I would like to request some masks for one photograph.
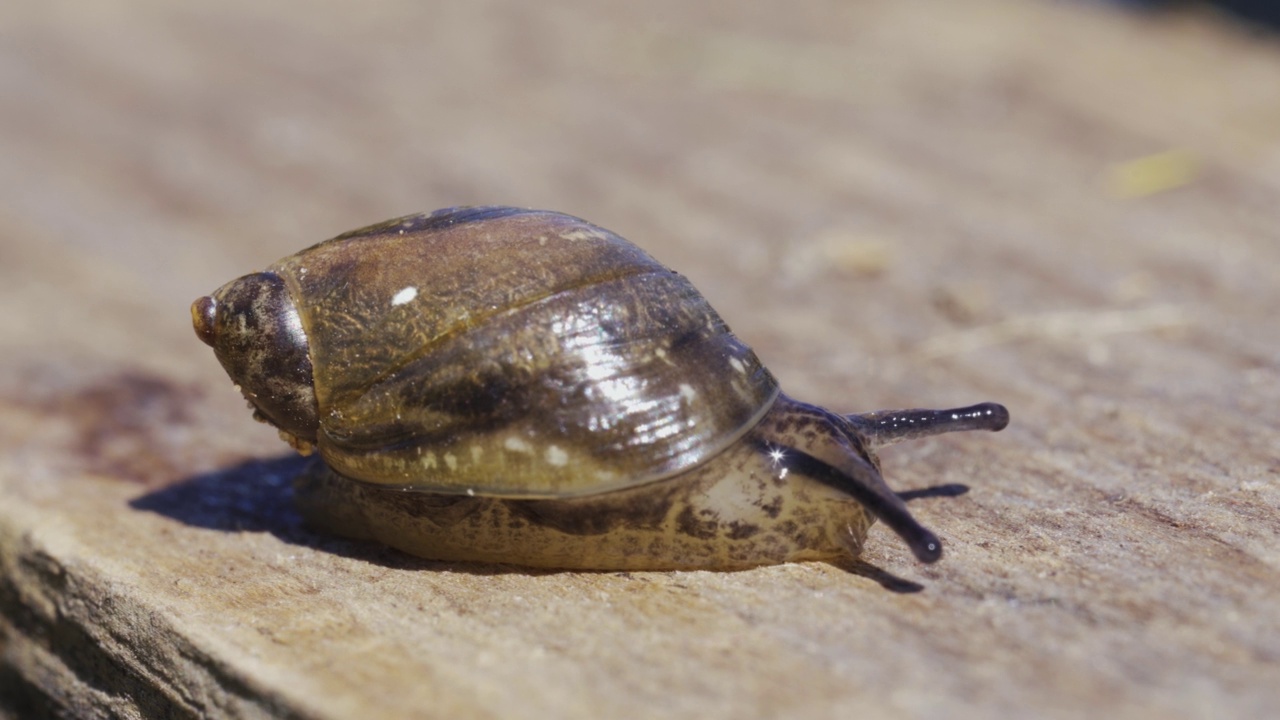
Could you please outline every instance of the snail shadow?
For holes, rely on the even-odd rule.
[[[268,532],[289,539],[301,526],[301,518],[293,506],[292,479],[307,466],[309,459],[294,455],[264,460],[254,459],[229,467],[193,476],[135,498],[128,503],[132,508],[156,513],[194,527],[232,532]]]
[[[899,594],[909,594],[921,592],[925,589],[924,585],[895,575],[885,570],[860,559],[855,559],[840,563],[832,563],[838,568],[849,573],[875,582],[887,591]]]
[[[132,509],[155,513],[192,527],[234,533],[269,533],[283,542],[395,569],[450,571],[481,575],[520,574],[534,576],[557,574],[558,570],[544,570],[494,564],[458,563],[421,559],[375,542],[342,538],[309,529],[294,505],[293,479],[303,472],[314,459],[291,455],[270,459],[253,459],[232,466],[193,476],[135,498],[128,503]]]
[[[587,571],[533,568],[511,565],[436,561],[419,558],[372,541],[353,540],[309,530],[294,505],[293,479],[305,470],[314,459],[291,455],[270,459],[253,459],[225,468],[196,475],[138,497],[128,502],[131,508],[158,514],[193,527],[235,533],[267,532],[283,542],[374,564],[391,569],[459,572],[475,575],[521,575],[537,577],[566,573],[631,574],[618,571]],[[852,574],[872,580],[888,591],[898,593],[915,593],[924,589],[923,585],[894,575],[862,560],[849,559],[832,565]],[[927,497],[952,497],[969,491],[965,485],[944,485],[899,493],[904,501]],[[751,572],[750,568],[726,572]]]
[[[943,497],[956,497],[968,493],[970,489],[966,484],[952,483],[896,493],[900,499],[907,503],[917,499]]]

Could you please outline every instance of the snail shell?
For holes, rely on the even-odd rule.
[[[689,281],[609,231],[563,213],[478,206],[404,217],[337,236],[229,283],[192,304],[193,325],[263,420],[304,454],[316,450],[320,459],[297,482],[299,504],[310,523],[349,536],[373,538],[426,557],[573,568],[622,569],[696,567],[727,568],[803,559],[855,557],[874,518],[884,519],[927,562],[941,554],[937,538],[917,524],[880,477],[873,448],[904,437],[963,429],[1001,429],[1009,416],[993,403],[955,411],[911,411],[844,416],[786,398],[750,348],[739,340]]]

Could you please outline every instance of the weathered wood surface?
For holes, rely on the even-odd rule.
[[[1209,18],[1176,16],[1147,23],[1085,3],[1014,2],[604,3],[175,3],[122,1],[6,3],[0,14],[0,698],[14,716],[62,712],[80,716],[498,717],[730,716],[853,717],[1264,717],[1280,705],[1280,149],[1280,46]],[[549,207],[588,217],[629,237],[692,277],[795,396],[850,410],[1003,400],[1015,417],[1004,434],[947,437],[886,452],[886,476],[902,490],[962,482],[968,495],[916,501],[915,510],[947,543],[942,562],[921,567],[887,530],[874,528],[865,560],[885,573],[878,580],[817,563],[730,573],[530,573],[517,568],[443,565],[307,532],[289,506],[287,449],[249,414],[187,322],[187,303],[227,279],[337,232],[405,212],[486,201]]]

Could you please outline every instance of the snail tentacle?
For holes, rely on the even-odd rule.
[[[942,555],[941,543],[937,536],[914,519],[902,499],[886,485],[880,473],[870,464],[855,455],[848,455],[848,461],[838,468],[801,451],[791,449],[788,462],[794,470],[848,494],[902,538],[920,562],[935,563]]]
[[[1002,404],[986,402],[971,406],[944,410],[924,409],[886,410],[843,416],[858,428],[860,434],[873,449],[903,441],[952,432],[977,430],[1000,431],[1009,424],[1009,411]]]

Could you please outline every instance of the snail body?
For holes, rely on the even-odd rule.
[[[252,405],[256,417],[275,426],[290,445],[320,458],[295,482],[297,502],[309,524],[346,536],[373,539],[426,558],[580,569],[736,568],[790,561],[857,557],[873,520],[882,519],[909,543],[919,560],[939,558],[940,541],[917,523],[880,476],[874,448],[906,437],[969,429],[1002,429],[1009,419],[1003,407],[991,403],[958,410],[841,415],[793,400],[688,281],[615,234],[565,214],[481,206],[409,216],[341,235],[225,285],[192,305],[193,325]]]

